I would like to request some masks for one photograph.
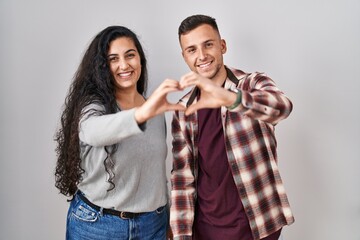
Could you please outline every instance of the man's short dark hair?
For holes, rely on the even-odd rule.
[[[219,32],[217,24],[215,18],[213,18],[209,16],[199,14],[197,15],[193,15],[188,17],[182,21],[179,27],[178,32],[178,34],[179,40],[181,35],[185,34],[190,31],[196,28],[201,25],[206,24],[210,25],[211,26],[218,32]]]

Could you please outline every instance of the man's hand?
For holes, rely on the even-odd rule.
[[[188,115],[200,109],[207,108],[217,108],[223,106],[229,106],[233,104],[236,100],[236,94],[227,90],[222,87],[217,85],[211,80],[207,78],[203,77],[198,74],[194,72],[191,72],[181,77],[180,82],[180,88],[184,89],[185,88],[191,86],[196,86],[200,91],[200,99],[194,104],[193,104],[186,109],[185,114]]]

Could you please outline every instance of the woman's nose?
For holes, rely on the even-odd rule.
[[[126,70],[129,66],[128,62],[124,60],[120,60],[119,62],[119,66],[120,70]]]

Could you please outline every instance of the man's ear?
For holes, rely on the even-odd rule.
[[[225,54],[227,50],[226,41],[223,39],[221,39],[221,50],[222,54]]]

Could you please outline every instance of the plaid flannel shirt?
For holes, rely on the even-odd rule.
[[[255,240],[263,238],[285,226],[292,224],[294,220],[279,172],[277,164],[276,141],[274,133],[274,126],[281,120],[286,118],[292,110],[292,103],[276,86],[274,82],[263,73],[255,73],[249,74],[235,69],[229,68],[239,81],[237,87],[228,77],[225,82],[225,89],[232,90],[236,88],[242,91],[242,100],[240,105],[234,109],[229,110],[225,107],[221,107],[222,120],[228,161],[238,192],[246,213]],[[186,116],[183,111],[175,111],[172,122],[173,148],[173,167],[171,177],[172,190],[171,195],[171,207],[170,222],[173,233],[175,239],[192,239],[192,232],[196,195],[198,167],[198,147],[197,143],[198,131],[198,121],[196,113]],[[180,100],[184,105],[188,101],[191,91]]]

